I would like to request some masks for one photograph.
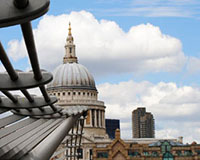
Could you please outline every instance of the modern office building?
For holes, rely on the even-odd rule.
[[[139,108],[138,108],[132,112],[132,130],[133,138],[154,138],[155,136],[155,128],[153,115],[149,112],[146,112],[146,108],[142,107],[141,107]]]
[[[106,131],[110,139],[114,139],[115,137],[115,131],[116,129],[120,129],[120,120],[116,119],[106,119]]]

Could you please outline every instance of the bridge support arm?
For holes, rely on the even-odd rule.
[[[79,114],[77,115],[68,117],[67,119],[63,121],[61,125],[54,131],[35,148],[25,156],[20,160],[49,160],[59,145],[63,140],[67,134],[73,126],[75,121],[79,120],[78,119],[81,115]]]

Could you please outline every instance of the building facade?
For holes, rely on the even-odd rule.
[[[106,134],[105,123],[105,108],[104,102],[98,100],[98,92],[96,88],[94,79],[90,72],[82,65],[78,63],[78,59],[76,56],[75,48],[74,39],[71,32],[71,26],[69,23],[69,29],[65,47],[65,54],[63,59],[63,63],[56,67],[53,73],[54,78],[51,83],[47,84],[47,90],[50,95],[55,95],[58,99],[57,104],[62,107],[66,109],[70,107],[70,108],[80,106],[86,106],[89,108],[83,131],[84,135],[82,138],[82,148],[78,151],[80,154],[80,159],[88,160],[91,159],[92,153],[92,149],[98,141],[102,142],[105,141],[109,141],[108,135]]]
[[[120,137],[120,131],[121,130],[117,129],[115,134],[116,134],[115,138],[111,143],[104,147],[94,147],[93,150],[93,160],[200,160],[200,144],[198,144],[194,142],[193,143],[189,145],[189,144],[184,145],[181,141],[174,139],[159,139],[151,138],[147,139],[139,138],[140,139],[122,140]]]
[[[153,115],[149,112],[146,112],[146,108],[142,107],[140,108],[138,108],[132,112],[132,132],[133,138],[154,138],[155,136],[155,127]]]
[[[114,139],[115,137],[115,131],[116,129],[120,129],[120,120],[116,119],[106,119],[106,131],[110,139]]]

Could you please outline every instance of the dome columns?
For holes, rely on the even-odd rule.
[[[88,116],[86,120],[85,127],[90,127],[101,128],[105,128],[105,114],[104,116],[105,112],[104,109],[93,109],[93,108],[88,111]]]

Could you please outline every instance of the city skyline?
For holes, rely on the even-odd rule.
[[[46,16],[33,22],[34,33],[38,50],[39,60],[42,68],[51,71],[58,65],[62,63],[62,59],[64,55],[64,46],[68,31],[67,28],[70,20],[72,25],[72,30],[77,48],[77,55],[79,58],[79,63],[85,65],[94,76],[99,94],[99,99],[104,101],[106,106],[106,118],[113,118],[120,119],[121,123],[122,137],[131,138],[131,111],[139,106],[145,106],[148,112],[152,112],[156,122],[156,138],[177,138],[179,135],[184,137],[185,142],[200,141],[200,119],[198,116],[200,100],[200,88],[199,69],[200,65],[199,54],[200,49],[198,43],[200,39],[200,32],[198,29],[200,25],[198,8],[200,5],[198,1],[179,0],[171,1],[154,0],[150,2],[145,0],[122,1],[118,0],[108,1],[100,0],[93,2],[89,0],[85,2],[59,1],[51,1],[50,9]],[[23,43],[21,41],[21,34],[18,26],[0,29],[1,40],[16,68],[22,68],[29,71],[30,66],[27,60]],[[0,67],[3,70],[2,64]]]

